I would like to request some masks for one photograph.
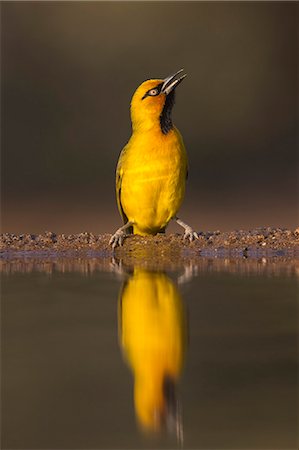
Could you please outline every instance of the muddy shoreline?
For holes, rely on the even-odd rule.
[[[20,234],[4,233],[0,235],[0,259],[9,259],[13,257],[30,256],[40,257],[59,256],[112,257],[157,258],[168,259],[172,261],[179,258],[201,257],[244,257],[249,258],[268,257],[282,257],[299,259],[299,228],[293,230],[265,227],[246,231],[240,230],[228,232],[212,231],[200,231],[198,240],[191,242],[184,240],[181,234],[160,235],[145,237],[131,235],[127,237],[122,247],[117,247],[114,252],[109,244],[110,234],[97,235],[87,232],[77,234],[65,235],[47,231],[42,234]]]

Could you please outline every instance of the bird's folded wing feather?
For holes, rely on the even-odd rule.
[[[121,152],[118,162],[116,172],[116,191],[117,205],[120,213],[123,219],[124,224],[128,223],[128,219],[124,211],[121,202],[121,189],[122,183],[123,169],[122,165],[124,157],[126,153],[126,148],[125,146]]]

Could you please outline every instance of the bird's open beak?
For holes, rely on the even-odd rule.
[[[171,75],[164,79],[164,81],[161,89],[161,93],[163,93],[167,95],[180,84],[182,80],[186,77],[186,74],[185,74],[180,77],[177,76],[182,73],[184,69],[180,69],[179,71],[174,74]]]

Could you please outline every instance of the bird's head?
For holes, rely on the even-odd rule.
[[[165,375],[159,380],[154,380],[150,377],[143,380],[138,380],[135,386],[135,408],[139,423],[141,427],[145,432],[158,433],[164,430],[168,433],[176,436],[179,441],[182,437],[182,426],[179,402],[177,398],[176,387],[176,381],[172,376]]]
[[[144,82],[139,86],[132,97],[131,106],[131,114],[133,130],[139,129],[148,130],[154,127],[160,127],[163,134],[167,134],[173,127],[171,118],[171,114],[174,103],[175,89],[187,75],[181,75],[184,69],[180,69],[179,71],[163,79],[151,79]]]

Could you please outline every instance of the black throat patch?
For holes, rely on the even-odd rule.
[[[167,134],[172,128],[173,130],[172,115],[172,109],[174,105],[175,101],[175,91],[173,90],[166,96],[166,100],[161,114],[160,117],[160,124],[161,130],[163,134]]]

